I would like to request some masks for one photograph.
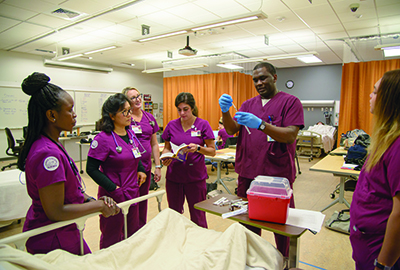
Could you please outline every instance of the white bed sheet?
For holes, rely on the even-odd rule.
[[[33,269],[145,269],[219,269],[223,270],[228,269],[245,269],[246,265],[253,267],[262,267],[266,269],[283,269],[283,259],[281,254],[267,241],[248,230],[243,226],[237,223],[232,224],[225,232],[219,232],[199,227],[182,215],[170,209],[165,209],[140,230],[131,237],[111,247],[83,256],[77,256],[61,250],[56,250],[44,255],[32,255],[5,245],[0,245],[0,268],[11,269],[22,269],[18,267]]]
[[[24,218],[31,204],[31,199],[27,193],[25,182],[25,173],[17,169],[7,170],[0,173],[0,227],[5,226],[11,224],[15,220]]]
[[[313,131],[318,133],[322,135],[322,143],[325,153],[327,153],[332,150],[333,147],[335,143],[334,139],[335,129],[336,131],[335,127],[328,125],[313,125],[315,126],[311,126],[307,129],[310,131]]]

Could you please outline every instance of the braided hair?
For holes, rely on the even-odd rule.
[[[26,138],[23,146],[18,158],[18,168],[23,171],[25,170],[26,159],[33,144],[39,137],[47,123],[46,111],[53,110],[60,111],[63,98],[66,93],[63,89],[53,84],[49,83],[50,79],[46,74],[42,73],[34,72],[26,78],[23,81],[21,85],[23,92],[31,97],[28,104],[28,129]]]

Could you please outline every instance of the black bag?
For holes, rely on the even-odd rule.
[[[207,193],[208,193],[212,191],[217,189],[217,183],[206,183],[207,187]]]
[[[150,182],[151,181],[150,185],[149,190],[157,190],[157,189],[161,187],[157,184],[159,183],[156,183],[154,179],[154,175],[155,174],[151,173],[151,178]]]
[[[332,230],[338,231],[346,234],[350,234],[350,216],[349,209],[344,209],[339,212],[337,211],[334,212],[330,219],[326,221],[325,226],[326,227]]]

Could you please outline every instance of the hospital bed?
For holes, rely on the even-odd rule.
[[[243,226],[237,223],[232,224],[224,233],[199,227],[181,214],[167,208],[160,213],[132,236],[108,248],[81,256],[74,255],[59,249],[43,254],[32,255],[23,251],[26,240],[30,237],[68,224],[77,223],[78,229],[82,232],[85,220],[101,213],[96,213],[72,220],[60,222],[8,237],[0,240],[0,269],[119,269],[242,269],[283,269],[283,257],[270,243],[248,230]],[[129,201],[118,204],[121,208],[125,218],[130,205],[153,197],[162,197],[165,191],[161,190]],[[7,244],[14,244],[17,248],[13,247]]]
[[[335,143],[336,128],[332,126],[326,125],[316,125],[308,127],[308,130],[300,130],[297,137],[297,156],[308,156],[310,162],[314,157],[319,157],[323,152],[327,153],[332,150]]]

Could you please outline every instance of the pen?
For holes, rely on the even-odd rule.
[[[249,134],[250,136],[251,133],[247,126],[245,126],[245,127]],[[236,111],[238,111],[236,107],[233,103],[232,101],[232,105]]]
[[[272,122],[273,118],[270,116],[268,116],[269,121],[272,126]]]

